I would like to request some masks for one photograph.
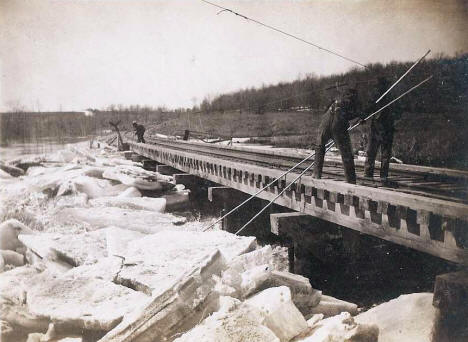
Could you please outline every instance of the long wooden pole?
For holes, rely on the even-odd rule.
[[[289,189],[291,185],[301,178],[315,163],[315,160],[306,168],[292,181],[273,199],[254,216],[235,233],[237,235],[242,231],[253,221],[262,213],[281,196],[285,191]],[[371,114],[366,117],[363,121],[365,121],[369,119],[387,107],[401,98],[414,90],[424,83],[430,80],[433,76],[432,75],[411,88],[407,91],[396,98],[378,110]],[[360,122],[348,128],[348,132],[353,129],[362,123]],[[326,147],[326,152],[334,145],[334,141],[333,143]]]
[[[410,71],[426,57],[431,51],[432,50],[428,50],[424,56],[423,56],[412,65],[396,82],[386,91],[376,100],[376,104],[377,103],[393,88],[407,75]]]

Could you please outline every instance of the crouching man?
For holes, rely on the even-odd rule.
[[[137,135],[137,142],[140,143],[145,143],[144,135],[145,131],[145,127],[142,125],[136,123],[138,122],[134,121],[133,122],[133,126],[135,133],[133,134]]]

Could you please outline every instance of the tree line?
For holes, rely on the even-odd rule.
[[[283,82],[273,85],[245,89],[230,93],[217,96],[212,99],[205,98],[198,107],[194,107],[193,111],[208,113],[234,111],[247,112],[259,114],[272,111],[305,110],[316,111],[325,108],[337,94],[337,90],[333,86],[345,84],[357,88],[361,105],[365,106],[375,100],[375,85],[378,77],[385,76],[391,81],[395,81],[411,66],[413,62],[392,62],[385,65],[378,63],[368,65],[367,69],[355,68],[345,73],[321,77],[310,74],[304,78],[288,83]],[[427,113],[461,111],[466,110],[468,102],[468,54],[464,53],[451,58],[441,55],[422,62],[387,96],[387,102],[428,76],[433,74],[433,80],[423,88],[400,101],[400,105],[406,110],[412,112],[423,112]]]
[[[167,108],[135,105],[128,106],[112,104],[102,109],[88,109],[82,112],[28,112],[19,110],[0,114],[0,137],[3,144],[9,141],[27,141],[43,137],[85,136],[92,134],[98,134],[110,129],[109,121],[122,121],[122,130],[131,130],[131,122],[135,120],[142,123],[157,125],[170,120],[183,119],[194,113],[208,118],[212,114],[234,112],[241,115],[245,113],[261,115],[266,112],[279,112],[306,111],[317,114],[323,111],[340,90],[346,88],[339,86],[344,84],[357,88],[363,111],[376,99],[375,86],[377,77],[385,76],[393,82],[410,67],[412,62],[392,62],[385,65],[379,63],[371,64],[365,69],[353,68],[349,72],[322,77],[311,74],[289,83],[283,82],[273,85],[245,89],[204,99],[201,104],[188,108],[181,108],[169,110]],[[468,106],[468,53],[448,57],[440,55],[422,62],[382,101],[382,105],[428,76],[433,74],[433,79],[415,92],[399,101],[399,106],[405,111],[411,113],[438,113],[448,120],[456,121],[458,125],[466,127]]]

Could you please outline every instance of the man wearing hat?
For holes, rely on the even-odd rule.
[[[134,121],[133,122],[133,126],[135,133],[133,133],[137,135],[137,142],[140,143],[145,143],[144,135],[145,131],[145,127],[142,125],[136,123],[138,122]]]
[[[400,107],[393,107],[385,109],[371,118],[370,123],[367,151],[367,158],[365,164],[365,176],[372,178],[374,174],[375,161],[379,147],[381,150],[381,159],[380,176],[381,180],[386,181],[388,175],[390,159],[391,159],[393,139],[394,135],[394,122],[401,113]],[[377,80],[377,84],[376,91],[378,96],[384,93],[391,85],[389,80],[384,77],[379,77]],[[373,105],[373,109],[377,108]]]
[[[333,139],[340,152],[343,164],[345,176],[348,183],[355,184],[356,180],[355,168],[350,137],[348,131],[349,121],[358,117],[358,105],[357,90],[353,88],[349,88],[345,93],[334,100],[325,113],[322,118],[317,139],[315,154],[314,178],[321,178],[324,161],[325,151],[325,146],[329,139]]]

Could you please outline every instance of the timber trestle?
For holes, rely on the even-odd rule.
[[[352,185],[340,180],[314,179],[310,176],[303,176],[299,181],[274,202],[279,205],[377,237],[458,263],[468,265],[468,204],[443,199],[360,185]],[[282,175],[283,171],[272,166],[260,165],[254,163],[234,161],[206,153],[198,153],[191,149],[177,148],[173,146],[161,144],[141,144],[130,142],[129,146],[132,151],[145,157],[216,183],[239,190],[248,194],[253,194],[276,178]],[[286,175],[262,192],[257,197],[270,201],[292,180],[301,172],[297,171]]]

